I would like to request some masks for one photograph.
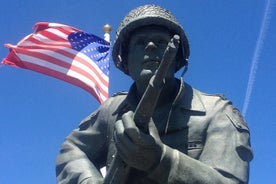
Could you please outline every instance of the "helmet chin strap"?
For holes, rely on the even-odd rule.
[[[183,70],[180,77],[181,79],[182,81],[183,79],[183,77],[186,72],[187,72],[188,68],[188,61],[186,65],[184,65]]]
[[[181,100],[183,96],[185,91],[185,87],[183,78],[185,73],[187,72],[188,68],[188,64],[184,65],[182,73],[180,77],[180,85],[179,90],[170,108],[169,114],[167,119],[166,126],[164,132],[165,136],[168,132],[168,129],[172,113],[173,109],[178,105]]]
[[[120,67],[121,69],[122,65],[122,60],[121,55],[116,56],[118,57],[118,60],[117,67]]]

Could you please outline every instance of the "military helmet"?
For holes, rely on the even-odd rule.
[[[154,25],[164,27],[168,29],[172,34],[179,34],[181,41],[178,52],[181,52],[183,59],[177,63],[176,72],[183,66],[188,64],[188,58],[190,53],[188,40],[182,27],[178,22],[174,16],[167,10],[159,6],[155,5],[143,5],[145,6],[140,6],[134,9],[127,14],[122,21],[117,30],[115,42],[113,48],[112,54],[113,60],[117,68],[118,68],[125,73],[128,74],[128,71],[125,59],[122,59],[124,54],[127,54],[127,46],[130,34],[137,28],[145,26],[149,26]]]

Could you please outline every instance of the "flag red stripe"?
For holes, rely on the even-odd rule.
[[[71,58],[74,57],[74,60],[78,61],[87,67],[91,70],[92,70],[93,73],[97,75],[99,81],[100,80],[101,82],[102,83],[107,86],[108,85],[108,81],[104,79],[101,75],[98,70],[95,69],[91,63],[86,60],[82,58],[77,55],[73,55],[72,53],[67,52],[64,50],[58,50],[60,51],[55,51],[57,52]]]
[[[28,39],[27,40],[35,43],[40,45],[49,46],[61,46],[68,47],[70,48],[71,46],[69,42],[68,41],[64,42],[66,41],[61,42],[57,42],[53,40],[45,40],[41,39],[41,35],[36,35],[32,37],[31,37]],[[40,39],[35,39],[38,38]]]
[[[75,32],[77,31],[69,27],[65,26],[61,27],[56,27],[54,28],[67,35],[68,35],[73,32]]]
[[[44,43],[32,37],[30,37],[26,40],[29,41],[35,44],[41,45],[45,44]]]
[[[56,23],[41,22],[37,22],[39,23],[36,23],[34,27],[35,31],[35,33],[39,33],[40,31],[44,31],[48,29],[48,28],[52,28],[62,31],[63,33],[68,35],[73,32],[80,32],[82,31],[78,29],[67,25]]]
[[[93,87],[91,85],[87,84],[80,80],[76,78],[69,76],[68,75],[58,71],[50,68],[46,68],[42,66],[32,63],[25,61],[21,61],[25,63],[25,68],[31,70],[35,71],[39,73],[45,74],[56,78],[62,80],[80,87],[90,93],[94,96],[101,102],[102,102],[106,99],[103,99],[103,97],[100,97],[99,94],[95,93],[95,91]],[[106,93],[102,93],[103,96],[107,96],[109,95],[105,92]]]
[[[39,52],[29,51],[25,49],[21,49],[17,50],[16,48],[17,54],[23,53],[21,54],[29,55],[29,56],[44,60],[45,62],[54,64],[64,68],[67,70],[71,70],[82,75],[87,78],[94,83],[99,86],[105,86],[109,85],[107,83],[103,84],[101,84],[99,80],[101,78],[96,78],[90,73],[78,67],[67,63],[62,60],[59,59],[45,54],[41,52]],[[100,92],[106,94],[108,93],[103,89],[101,87]],[[97,71],[95,70],[94,70],[95,72]],[[31,61],[26,61],[29,62]],[[98,76],[100,75],[99,73]],[[45,67],[47,67],[46,65]]]
[[[80,87],[92,94],[96,99],[102,103],[104,101],[108,98],[108,87],[109,81],[108,74],[104,73],[98,64],[92,58],[95,56],[90,56],[77,50],[73,49],[68,37],[71,33],[76,32],[81,33],[82,31],[66,25],[55,23],[40,22],[34,26],[35,32],[25,37],[16,45],[6,44],[7,47],[10,48],[10,53],[2,62],[6,64],[31,70],[57,78]],[[109,59],[104,57],[104,52],[99,51],[99,53],[105,58],[102,59]],[[89,44],[84,38],[79,40]],[[77,41],[80,38],[72,37],[72,39]],[[84,45],[78,45],[82,48]],[[100,62],[105,62],[105,60],[101,60]],[[108,63],[105,67],[109,67]]]
[[[2,63],[8,65],[16,67],[25,68],[25,66],[23,62],[21,62],[21,61],[16,54],[14,50],[11,50],[9,54],[6,58],[3,59]]]
[[[60,42],[64,43],[62,42],[67,42],[68,44],[68,40],[67,40],[64,38],[63,38],[59,35],[55,33],[53,33],[47,30],[44,31],[39,33],[40,34],[48,38],[50,42],[58,43]]]
[[[45,48],[46,46],[46,48],[51,47],[49,48],[53,47],[60,46],[68,48],[72,47],[71,46],[68,42],[66,43],[67,42],[59,43],[55,43],[54,41],[50,42],[44,42],[35,38],[32,38],[35,36],[31,36],[29,37],[22,42],[21,42],[16,46],[19,47],[32,48],[41,47]]]
[[[75,70],[76,71],[82,71],[88,76],[92,76],[97,82],[98,85],[100,81],[104,86],[108,86],[108,81],[105,80],[101,75],[98,70],[93,67],[92,63],[80,57],[75,54],[73,54],[64,50],[58,50],[47,48],[47,50],[46,49],[42,48],[40,48],[44,50],[40,51],[35,51],[35,49],[31,50],[29,49],[19,48],[15,48],[16,52],[21,53],[39,58],[52,63],[69,69],[70,68]],[[67,62],[63,60],[60,59],[62,58],[54,57],[50,56],[50,53],[49,55],[43,54],[47,52],[48,49],[49,50],[50,50],[65,56],[69,58],[68,59],[70,58],[70,62]],[[92,71],[90,72],[84,71],[84,70],[76,66],[72,65],[72,60],[74,60],[82,64]],[[92,74],[96,75],[94,78]],[[69,49],[72,51],[75,51],[71,49]]]
[[[50,44],[46,43],[47,48],[46,48],[47,50],[51,50],[66,56],[76,60],[77,61],[81,62],[83,64],[91,70],[93,71],[93,73],[97,75],[98,79],[99,80],[107,86],[108,85],[108,81],[104,80],[101,76],[101,75],[91,64],[91,63],[84,59],[83,59],[75,54],[75,53],[73,54],[62,49],[53,48],[49,47],[49,45]],[[37,40],[31,37],[29,37],[31,38],[26,40],[31,41],[37,44],[38,44],[38,48],[40,45],[41,49],[45,49],[42,45],[45,44],[44,42],[40,41]],[[68,44],[65,45],[68,46]],[[52,41],[51,44],[53,43]],[[33,45],[32,48],[34,47]],[[70,50],[72,50],[71,48]],[[60,47],[60,44],[59,45]]]

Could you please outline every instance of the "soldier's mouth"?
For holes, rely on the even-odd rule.
[[[144,58],[144,63],[154,63],[159,64],[160,62],[160,61],[159,57],[155,57],[153,58],[146,56]]]
[[[145,69],[156,70],[160,64],[159,60],[149,60],[145,62],[144,63],[144,67]]]

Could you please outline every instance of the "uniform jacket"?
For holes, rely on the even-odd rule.
[[[169,125],[166,132],[157,126],[162,141],[165,145],[166,150],[165,155],[158,166],[148,174],[137,170],[132,170],[130,178],[127,183],[132,184],[138,183],[142,184],[153,183],[168,183],[172,184],[185,183],[248,183],[249,163],[253,157],[250,142],[249,130],[244,120],[237,109],[232,104],[232,103],[221,95],[212,95],[203,93],[193,88],[185,83],[178,101],[171,108],[171,115],[169,119]],[[135,92],[134,84],[128,93],[119,93],[111,97],[94,112],[82,121],[77,129],[74,130],[66,139],[57,158],[56,169],[58,183],[62,184],[89,183],[101,183],[102,177],[99,171],[103,166],[109,165],[115,152],[115,147],[113,143],[113,126],[116,120],[120,119],[123,113],[132,110],[134,111],[139,101]],[[168,118],[168,113],[164,113],[164,119]]]

